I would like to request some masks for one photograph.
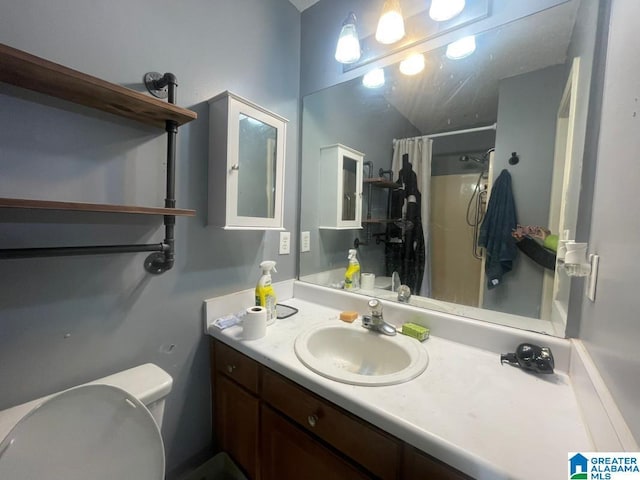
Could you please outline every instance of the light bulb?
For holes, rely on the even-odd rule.
[[[360,59],[361,53],[360,44],[356,28],[356,18],[354,13],[350,12],[344,22],[339,37],[334,58],[339,62],[344,64],[348,64],[356,62]]]
[[[475,51],[476,47],[475,36],[468,36],[460,39],[448,45],[446,50],[446,54],[447,58],[455,60],[461,59],[469,56]]]
[[[425,59],[423,54],[419,53],[414,53],[401,62],[399,68],[400,72],[404,74],[409,76],[418,74],[424,69],[425,65]]]
[[[365,87],[370,88],[377,88],[382,87],[385,83],[385,79],[384,70],[381,68],[376,68],[363,76],[362,82]]]
[[[383,7],[382,13],[378,22],[375,38],[379,42],[385,44],[391,44],[397,42],[405,36],[404,20],[403,19],[398,0],[386,0]]]
[[[449,20],[461,13],[465,6],[465,0],[432,0],[428,15],[434,20],[440,22]]]

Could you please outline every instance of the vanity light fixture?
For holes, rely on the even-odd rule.
[[[425,59],[423,54],[419,53],[412,54],[400,63],[399,68],[400,72],[406,75],[410,76],[415,75],[419,73],[424,69],[425,65]]]
[[[397,42],[405,36],[405,31],[404,22],[400,7],[399,0],[385,0],[380,18],[379,19],[375,36],[376,40],[383,44],[391,44]]]
[[[335,55],[335,59],[339,62],[345,64],[349,64],[357,62],[360,58],[361,54],[361,49],[356,27],[356,17],[354,12],[349,12],[342,26],[337,45]]]
[[[461,13],[465,6],[465,0],[432,0],[428,15],[434,20],[440,22],[450,20]]]
[[[370,71],[364,75],[362,81],[363,85],[367,88],[377,88],[382,87],[385,83],[385,76],[383,68],[377,68]]]
[[[475,36],[471,35],[471,36],[464,37],[448,45],[446,51],[446,57],[453,60],[457,60],[465,58],[469,56],[475,52],[476,48]]]

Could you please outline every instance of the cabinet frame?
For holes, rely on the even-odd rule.
[[[245,99],[229,91],[225,91],[209,100],[210,129],[208,195],[208,223],[229,230],[284,230],[283,206],[284,196],[284,180],[287,119]],[[273,159],[276,168],[274,182],[274,206],[273,217],[259,217],[243,216],[238,213],[239,184],[240,167],[239,160],[239,152],[240,134],[239,119],[241,113],[276,129],[275,154]]]

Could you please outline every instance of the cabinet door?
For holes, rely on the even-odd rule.
[[[258,436],[259,416],[259,400],[221,374],[217,372],[215,387],[214,421],[215,433],[220,449],[228,453],[252,480],[259,478],[258,474],[259,462]]]
[[[262,480],[354,480],[369,478],[341,457],[322,445],[318,441],[295,426],[263,403],[261,410],[262,431],[261,438],[261,466]]]
[[[473,480],[472,478],[433,458],[408,445],[405,444],[402,479],[405,480],[431,479],[438,480]]]
[[[320,229],[357,229],[362,228],[361,222],[362,212],[362,175],[364,154],[341,144],[321,147],[320,166],[319,173],[322,184],[323,197],[319,204],[320,220]]]
[[[341,151],[339,166],[341,173],[342,190],[339,226],[353,226],[360,227],[361,221],[361,213],[362,203],[361,199],[362,177],[361,171],[362,169],[361,158],[351,158],[356,156],[351,155],[347,152]]]

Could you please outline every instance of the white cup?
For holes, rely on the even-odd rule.
[[[375,274],[371,273],[362,273],[361,276],[361,289],[364,290],[374,290],[375,282]]]
[[[267,312],[265,308],[257,306],[247,308],[246,313],[243,319],[243,328],[242,335],[244,340],[255,340],[263,337],[266,335],[267,321]]]

